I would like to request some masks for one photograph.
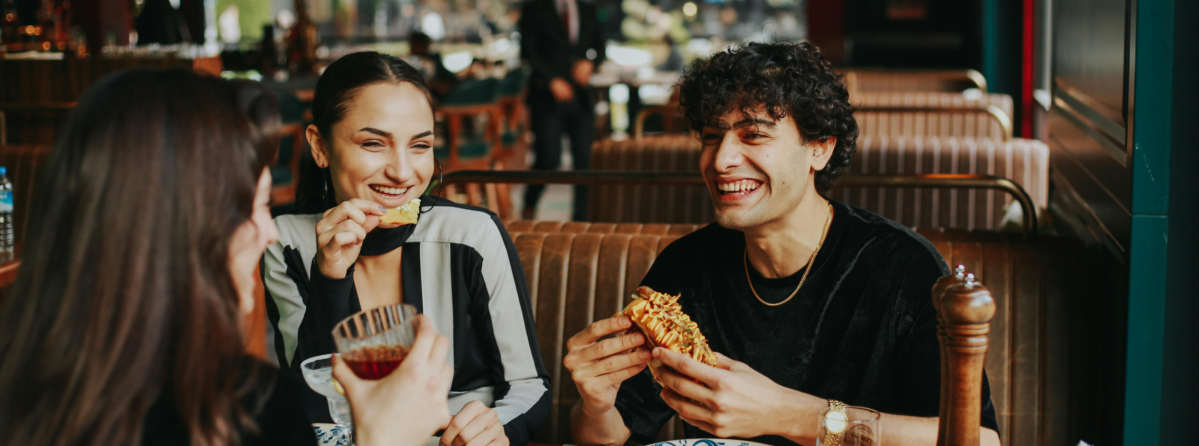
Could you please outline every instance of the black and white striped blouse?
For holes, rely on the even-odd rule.
[[[438,331],[452,341],[448,358],[455,371],[450,398],[450,409],[453,414],[470,401],[479,400],[496,410],[512,445],[526,444],[550,411],[549,377],[540,357],[526,281],[513,243],[497,216],[485,210],[425,196],[418,224],[371,232],[363,243],[361,255],[379,255],[403,246],[401,267],[403,299],[433,320]],[[328,279],[314,266],[317,250],[315,226],[321,214],[279,216],[275,221],[281,239],[267,249],[262,266],[268,317],[268,350],[272,360],[297,373],[303,359],[336,351],[330,331],[337,322],[360,310],[351,268],[344,279]],[[309,416],[328,418],[324,398],[312,392]]]

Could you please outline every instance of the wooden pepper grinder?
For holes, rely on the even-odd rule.
[[[945,290],[951,286],[965,283],[965,265],[959,264],[954,267],[954,275],[940,277],[933,287],[931,295],[932,304],[936,313],[937,325],[937,334],[940,347],[940,395],[947,395],[949,391],[948,355],[943,341],[944,333],[944,321],[941,315],[941,300],[944,295]],[[944,438],[951,415],[946,404],[941,404],[939,414],[939,425],[938,438]]]
[[[948,392],[941,395],[941,406],[948,419],[941,419],[940,424],[945,427],[938,439],[938,446],[978,446],[980,442],[981,392],[985,355],[988,343],[989,324],[995,313],[995,303],[990,291],[975,280],[973,274],[967,274],[964,283],[951,285],[945,288],[938,308],[943,329],[939,337],[945,353],[945,361],[948,365]]]

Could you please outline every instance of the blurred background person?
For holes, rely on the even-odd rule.
[[[534,140],[535,170],[555,170],[561,165],[562,133],[569,136],[574,170],[585,170],[589,167],[591,147],[595,132],[595,97],[590,88],[590,76],[605,59],[605,39],[593,5],[576,0],[529,0],[523,7],[518,27],[521,33],[521,56],[532,69],[527,97]],[[523,219],[534,219],[536,208],[545,187],[540,185],[530,185],[525,193]],[[573,220],[586,220],[586,186],[576,186],[573,207]]]
[[[424,77],[427,85],[435,97],[439,98],[445,95],[458,81],[457,75],[445,68],[441,53],[432,51],[432,40],[428,35],[421,32],[413,32],[409,37],[410,54],[407,61],[419,70]]]

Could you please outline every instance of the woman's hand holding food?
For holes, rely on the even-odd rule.
[[[504,426],[500,423],[497,411],[478,401],[471,401],[457,414],[452,417],[441,438],[441,444],[447,446],[509,446],[509,440],[505,433]]]
[[[709,433],[722,438],[738,437],[749,438],[765,435],[779,435],[796,439],[793,427],[808,424],[805,420],[815,419],[820,408],[827,405],[827,401],[780,385],[746,365],[718,353],[718,366],[714,367],[704,364],[684,355],[662,348],[655,348],[652,355],[666,366],[659,369],[657,377],[664,388],[661,397],[685,421]]]
[[[650,351],[643,349],[634,352],[629,350],[645,344],[645,337],[640,333],[628,334],[607,339],[603,337],[628,329],[632,324],[627,316],[618,316],[594,322],[585,329],[568,340],[567,344],[568,352],[564,359],[564,365],[570,372],[582,399],[582,410],[591,413],[602,413],[614,407],[616,396],[621,383],[634,376],[646,367],[651,358]]]
[[[386,213],[386,209],[377,203],[360,199],[350,199],[326,211],[316,226],[318,253],[316,263],[321,273],[330,279],[340,279],[345,277],[348,270],[356,261],[360,251],[362,242],[370,231],[379,225],[379,217]]]
[[[450,345],[449,340],[435,331],[432,322],[422,314],[416,321],[418,325],[415,340],[409,353],[394,372],[379,380],[364,380],[359,378],[337,354],[333,358],[333,375],[345,390],[354,417],[356,445],[364,446],[391,445],[414,446],[422,444],[449,424],[448,397],[454,371],[446,361]]]

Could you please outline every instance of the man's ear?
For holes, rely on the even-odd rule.
[[[834,136],[828,136],[825,141],[821,141],[815,140],[808,143],[812,150],[811,168],[815,171],[821,171],[826,167],[833,153],[838,139]]]
[[[329,165],[328,155],[326,151],[325,142],[321,136],[318,128],[314,125],[309,125],[306,129],[305,136],[310,148],[314,160],[317,166],[321,168],[327,168]]]

